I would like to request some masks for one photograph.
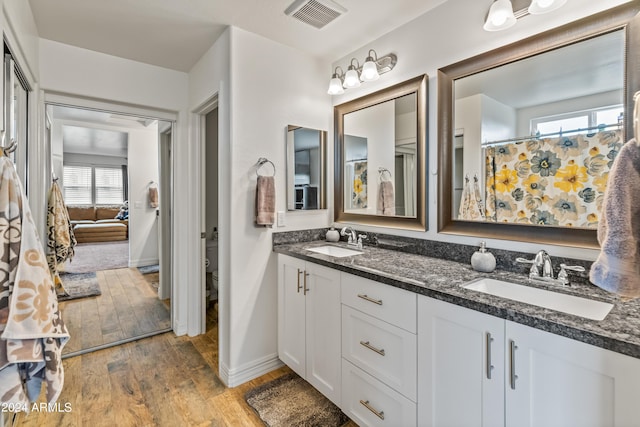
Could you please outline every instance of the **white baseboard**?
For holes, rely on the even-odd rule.
[[[235,387],[270,372],[283,366],[283,362],[279,359],[277,354],[273,354],[246,364],[237,368],[230,369],[226,366],[222,365],[220,367],[221,380],[229,387]]]
[[[130,267],[139,267],[146,266],[155,265],[159,264],[159,258],[148,258],[146,259],[130,259],[128,265]]]

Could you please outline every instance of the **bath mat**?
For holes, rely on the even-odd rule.
[[[142,275],[150,274],[159,272],[159,266],[157,263],[156,265],[142,266],[137,268]]]
[[[245,395],[245,400],[255,410],[262,421],[269,427],[291,427],[295,426],[314,427],[339,427],[348,422],[348,417],[336,406],[304,380],[295,373],[290,373],[248,391]]]
[[[61,273],[60,276],[68,296],[58,296],[58,301],[65,301],[87,297],[101,295],[101,292],[95,272],[91,272],[89,273]]]

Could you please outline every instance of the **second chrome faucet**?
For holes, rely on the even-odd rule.
[[[554,278],[554,272],[551,259],[548,253],[544,250],[540,250],[532,261],[522,258],[517,258],[516,262],[528,264],[531,264],[529,275],[529,279],[533,281],[538,281],[542,282],[559,284],[563,286],[570,286],[569,277],[567,271],[584,272],[585,268],[581,266],[568,266],[565,264],[560,264],[561,268],[557,278]]]

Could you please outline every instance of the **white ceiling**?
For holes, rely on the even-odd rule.
[[[328,61],[340,58],[448,0],[334,0],[348,11],[320,30],[285,15],[284,11],[294,0],[54,0],[29,0],[40,37],[100,52],[180,71],[189,71],[222,33],[227,26],[232,25],[293,47]]]

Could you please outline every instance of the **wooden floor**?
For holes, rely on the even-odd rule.
[[[244,400],[244,393],[254,387],[291,371],[284,367],[235,388],[226,388],[218,379],[217,328],[214,310],[208,310],[208,333],[195,337],[176,337],[172,332],[115,347],[64,360],[65,374],[65,386],[59,401],[61,408],[67,403],[71,405],[71,412],[32,412],[28,415],[21,413],[18,418],[17,426],[92,426],[260,426],[264,425]]]
[[[157,274],[142,275],[137,268],[123,268],[119,269],[98,271],[96,275],[103,295],[61,302],[62,317],[72,337],[63,349],[64,354],[146,334],[171,327],[170,311],[166,303],[158,299],[157,292],[149,283],[157,279]]]

